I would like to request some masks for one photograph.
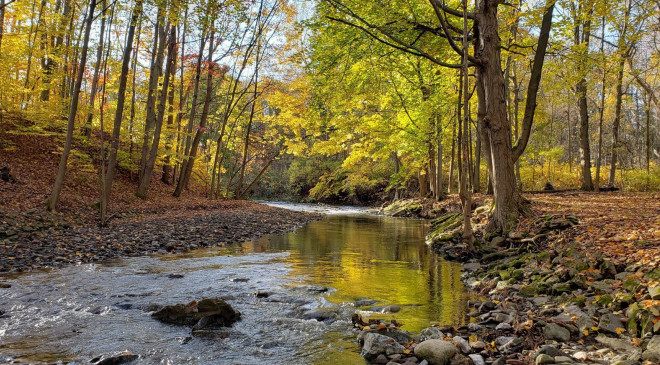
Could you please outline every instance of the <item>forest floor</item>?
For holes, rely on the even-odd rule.
[[[69,263],[107,260],[121,256],[134,256],[157,252],[164,253],[219,245],[251,239],[266,234],[291,230],[317,218],[321,215],[289,211],[246,201],[207,199],[203,185],[195,184],[179,198],[172,197],[174,186],[163,183],[159,174],[154,174],[147,201],[135,197],[136,175],[123,168],[119,168],[109,205],[111,217],[108,227],[98,227],[99,180],[97,169],[98,161],[91,157],[98,154],[98,148],[85,144],[83,138],[76,138],[57,212],[46,212],[45,202],[51,191],[61,152],[61,132],[44,130],[24,120],[11,120],[6,117],[0,128],[0,168],[8,167],[11,177],[8,182],[0,178],[0,272],[27,271],[48,266],[57,266]]]

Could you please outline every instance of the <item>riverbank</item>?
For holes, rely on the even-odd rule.
[[[0,231],[6,232],[0,243],[0,272],[22,272],[47,267],[54,267],[69,264],[104,261],[120,257],[172,253],[207,247],[215,247],[253,239],[267,234],[291,231],[311,221],[320,219],[322,215],[275,208],[248,201],[219,201],[197,206],[188,206],[184,209],[157,211],[114,220],[106,227],[90,224],[78,224],[69,217],[37,210],[18,212],[0,213]]]
[[[466,254],[465,246],[460,243],[460,213],[450,211],[433,221],[428,240],[434,250],[449,259],[462,261],[465,271],[461,279],[470,289],[482,295],[485,300],[470,303],[469,325],[460,328],[432,327],[422,331],[420,338],[407,337],[399,342],[401,330],[391,324],[358,322],[357,326],[362,328],[363,355],[373,363],[414,363],[427,361],[432,364],[611,364],[624,365],[660,363],[660,233],[659,229],[660,205],[659,197],[648,194],[594,194],[575,192],[558,194],[534,195],[531,215],[521,220],[516,230],[506,237],[480,236],[477,252]],[[484,223],[487,213],[487,206],[475,210],[473,225]]]

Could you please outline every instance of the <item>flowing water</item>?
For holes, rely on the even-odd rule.
[[[138,364],[363,364],[350,319],[357,306],[373,301],[376,306],[395,304],[402,308],[399,312],[382,316],[403,323],[402,328],[414,333],[433,323],[459,325],[465,322],[467,294],[460,281],[461,265],[441,260],[429,251],[423,240],[428,226],[425,221],[368,215],[357,209],[324,209],[329,215],[323,220],[311,223],[295,232],[269,236],[224,248],[197,250],[184,254],[121,259],[110,263],[72,266],[18,276],[11,280],[12,288],[0,290],[0,311],[7,312],[0,319],[0,363],[83,363],[100,354],[128,350],[139,355]],[[222,297],[242,313],[242,320],[211,338],[191,337],[189,328],[164,324],[152,319],[149,310],[155,305],[183,303],[206,297]],[[332,312],[338,320],[323,322],[304,318],[309,311]],[[271,293],[267,298],[256,298],[255,291]],[[291,208],[309,209],[298,205]]]

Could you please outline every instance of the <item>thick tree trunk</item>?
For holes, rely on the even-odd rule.
[[[59,201],[61,190],[63,185],[67,167],[68,159],[72,143],[79,98],[83,75],[87,58],[89,40],[94,16],[94,12],[96,5],[96,1],[92,0],[89,6],[88,15],[86,21],[84,38],[78,70],[72,96],[67,123],[67,131],[65,143],[59,164],[53,190],[48,200],[47,205],[48,210],[54,211]]]
[[[2,55],[2,43],[4,32],[5,9],[5,0],[0,0],[0,55]]]
[[[495,202],[493,221],[496,229],[505,232],[509,231],[517,220],[521,210],[522,198],[515,182],[511,141],[510,134],[510,125],[506,117],[506,107],[504,89],[504,79],[502,73],[498,30],[497,11],[498,1],[490,0],[479,0],[477,12],[479,39],[484,40],[481,45],[480,54],[481,65],[476,68],[477,82],[481,84],[485,92],[486,100],[479,100],[485,107],[484,124],[490,141],[493,169],[493,183]]]

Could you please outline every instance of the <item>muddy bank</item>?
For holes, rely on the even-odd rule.
[[[76,226],[61,216],[35,211],[16,213],[3,213],[0,222],[3,234],[0,238],[0,272],[19,272],[68,264],[104,261],[120,257],[145,255],[155,253],[174,253],[194,249],[219,246],[252,239],[268,234],[293,230],[311,221],[320,219],[322,215],[281,209],[250,202],[238,202],[241,204],[227,205],[222,208],[178,211],[171,211],[118,220],[106,227],[91,225]]]

